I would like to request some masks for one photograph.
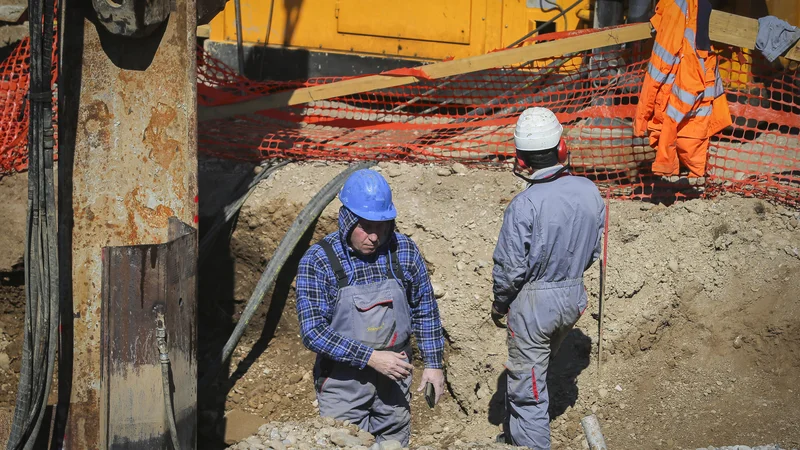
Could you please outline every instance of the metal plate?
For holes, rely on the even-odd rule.
[[[343,33],[426,41],[466,44],[470,43],[471,12],[472,0],[410,0],[384,3],[371,0],[339,0],[338,11],[337,32]]]

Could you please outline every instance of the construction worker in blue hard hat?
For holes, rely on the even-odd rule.
[[[510,444],[538,449],[550,449],[549,396],[546,381],[549,360],[587,307],[587,295],[583,283],[583,273],[598,258],[605,217],[605,207],[597,187],[589,179],[570,175],[567,163],[569,155],[562,137],[562,126],[552,112],[544,108],[536,107],[525,110],[518,119],[515,130],[516,162],[514,173],[528,182],[528,187],[514,198],[507,207],[494,253],[492,318],[499,327],[507,327],[508,360],[506,364],[507,388],[507,415],[503,434],[499,438]]]
[[[358,170],[349,177],[340,192],[339,229],[311,247],[300,261],[297,278],[297,308],[303,344],[318,354],[314,370],[315,387],[321,415],[351,422],[375,436],[377,441],[395,440],[408,447],[410,432],[410,388],[412,377],[410,336],[414,333],[425,368],[421,377],[420,390],[430,382],[433,386],[437,403],[444,390],[443,358],[444,338],[438,310],[426,266],[418,248],[409,237],[394,231],[394,220],[397,214],[389,185],[380,174],[372,170]]]

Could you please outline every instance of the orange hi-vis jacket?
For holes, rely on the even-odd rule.
[[[657,152],[651,168],[655,175],[678,175],[681,163],[689,170],[690,176],[699,177],[705,175],[708,146],[712,136],[731,124],[729,109],[719,74],[717,56],[709,44],[709,51],[697,48],[698,3],[705,0],[660,0],[651,21],[656,33],[653,51],[647,68],[634,122],[634,131],[638,136],[649,132],[650,144]]]

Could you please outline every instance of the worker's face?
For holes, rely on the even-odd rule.
[[[371,221],[364,219],[359,219],[358,223],[351,234],[350,242],[353,249],[365,255],[373,254],[387,238],[391,229],[392,221]]]

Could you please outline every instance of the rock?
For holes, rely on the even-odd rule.
[[[668,267],[671,272],[676,273],[677,273],[678,269],[679,269],[678,262],[676,259],[670,259],[668,262]]]
[[[383,450],[402,450],[403,448],[402,444],[398,441],[394,440],[388,440],[380,443],[380,449]]]
[[[265,448],[262,442],[258,437],[254,436],[247,438],[244,442],[250,446],[249,448],[263,449]]]
[[[359,430],[357,434],[357,436],[361,443],[361,445],[368,447],[374,444],[375,443],[375,439],[373,435],[368,432],[363,430]]]
[[[387,172],[387,175],[391,178],[395,178],[403,174],[403,171],[396,167],[392,167],[394,168],[390,168]]]
[[[621,386],[620,385],[616,385],[615,387],[615,391],[616,390],[620,392],[623,390]]]
[[[696,297],[699,293],[703,291],[703,284],[696,280],[694,280],[680,287],[676,290],[676,294],[680,300],[685,301],[690,301]]]
[[[0,368],[4,371],[6,371],[10,369],[10,358],[8,354],[4,352],[3,352],[1,353],[0,354]]]
[[[289,383],[291,384],[295,384],[299,382],[303,379],[303,374],[298,373],[294,373],[289,376]]]
[[[445,292],[443,287],[442,286],[432,282],[432,286],[435,298],[440,299],[438,298],[442,298],[445,296]]]
[[[741,336],[736,336],[735,340],[734,338],[733,344],[734,348],[738,349],[742,347],[742,345],[743,341]]]
[[[437,435],[442,433],[443,429],[438,423],[434,423],[429,427],[428,432],[429,433],[433,435]]]
[[[342,431],[337,431],[331,435],[330,439],[332,443],[338,446],[343,447],[351,447],[358,446],[362,445],[362,441],[358,437],[350,435],[349,433]]]
[[[437,175],[443,177],[450,176],[452,173],[450,169],[448,168],[441,168],[436,171],[436,173]]]
[[[460,163],[454,163],[451,167],[452,171],[457,174],[464,174],[468,173],[468,168],[462,164]]]
[[[458,261],[456,265],[456,269],[460,272],[464,270],[466,266],[465,265],[462,261]]]
[[[683,206],[688,212],[698,214],[702,214],[705,210],[705,200],[697,199],[685,202]]]
[[[323,425],[330,427],[335,426],[336,423],[334,418],[330,417],[323,417],[322,420]]]
[[[277,450],[286,450],[286,444],[285,446],[282,442],[275,440],[267,442],[267,446],[272,449]]]
[[[598,395],[603,399],[607,397],[609,393],[607,389],[603,388],[600,388],[598,391]]]

